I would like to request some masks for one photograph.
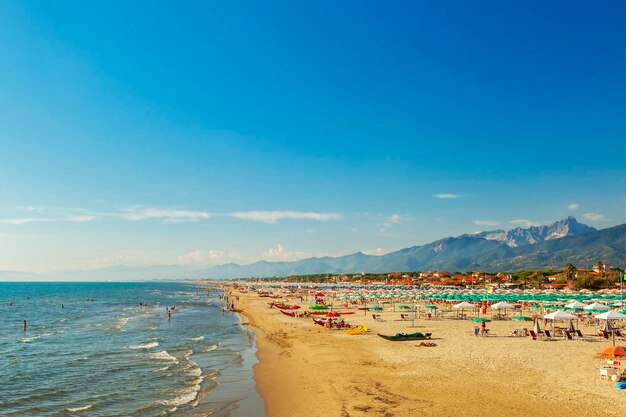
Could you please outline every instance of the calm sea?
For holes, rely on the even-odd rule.
[[[53,416],[66,415],[99,416],[206,416],[259,417],[263,415],[263,404],[255,390],[252,367],[256,361],[254,335],[241,325],[238,316],[230,313],[221,314],[218,292],[208,292],[196,285],[175,283],[14,283],[0,282],[0,416]],[[175,306],[169,322],[166,313],[166,306]],[[23,319],[27,320],[27,331],[22,330]]]

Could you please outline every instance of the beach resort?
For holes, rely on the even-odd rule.
[[[258,285],[242,282],[225,286],[225,291],[239,296],[238,311],[245,316],[244,320],[257,334],[259,364],[255,368],[257,386],[265,401],[267,417],[306,415],[313,416],[461,416],[507,415],[516,416],[620,416],[626,413],[625,391],[616,388],[624,372],[625,339],[623,301],[617,291],[594,292],[548,291],[423,290],[381,285],[357,286],[285,284]]]

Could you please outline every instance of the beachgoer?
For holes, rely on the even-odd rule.
[[[25,332],[27,327],[27,323],[26,320],[24,320],[22,321],[23,327],[23,331]]]

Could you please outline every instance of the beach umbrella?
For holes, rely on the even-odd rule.
[[[328,317],[338,317],[341,315],[339,314],[335,312],[336,313],[329,313],[325,316]]]
[[[623,314],[618,312],[612,311],[607,311],[607,312],[600,314],[596,315],[595,318],[601,320],[622,320],[626,319],[626,315]]]
[[[590,304],[583,308],[585,311],[596,310],[600,310],[604,311],[609,310],[609,307],[603,304],[597,302],[593,302],[595,303]]]
[[[469,309],[477,307],[475,305],[468,302],[462,302],[453,306],[453,308],[458,309]]]
[[[476,318],[472,319],[472,322],[477,323],[489,322],[492,321],[488,319],[483,317],[479,317],[481,318]]]
[[[397,307],[400,309],[409,309],[410,311],[411,307],[406,305],[405,305],[401,305]]]
[[[313,296],[318,297],[323,297],[326,295],[322,292],[318,292]]]
[[[579,301],[575,301],[563,306],[567,309],[582,309],[587,306],[586,304]]]
[[[577,319],[577,317],[561,310],[558,310],[555,312],[544,315],[544,319],[559,320],[568,320]]]
[[[378,306],[374,306],[369,308],[370,311],[379,311],[383,310],[383,308]]]
[[[626,357],[626,348],[625,348],[621,346],[610,346],[604,348],[598,352],[596,353],[599,355],[611,357]]]
[[[518,321],[530,321],[534,320],[530,317],[526,316],[517,316],[513,318],[513,320]]]
[[[426,305],[425,308],[428,309],[437,309],[437,306],[435,305]]]
[[[509,309],[514,308],[514,305],[502,301],[495,304],[491,305],[491,308],[494,309]]]

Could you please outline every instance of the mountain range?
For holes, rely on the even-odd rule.
[[[579,267],[590,267],[598,261],[617,266],[626,266],[626,224],[600,230],[584,225],[571,216],[546,226],[518,227],[508,231],[497,230],[444,238],[427,244],[406,248],[379,256],[358,252],[350,255],[337,257],[314,257],[292,262],[277,262],[261,261],[245,265],[233,263],[202,268],[179,265],[133,266],[116,266],[87,271],[73,271],[62,274],[59,278],[66,279],[121,280],[199,278],[229,278],[264,277],[328,273],[332,274],[365,272],[378,273],[396,271],[476,271],[509,272],[525,269],[562,269],[566,263],[570,262]],[[39,279],[43,277],[33,275],[20,277],[26,279]],[[0,272],[0,279],[10,277],[11,273]]]
[[[445,238],[428,244],[406,248],[380,256],[368,255],[359,252],[348,256],[311,258],[293,262],[272,262],[262,261],[247,265],[228,264],[209,268],[205,273],[207,277],[258,277],[313,274],[320,273],[338,273],[443,270],[450,271],[511,271],[525,269],[560,269],[569,261],[581,267],[590,266],[599,260],[612,265],[626,265],[626,224],[599,231],[581,223],[571,216],[547,226],[532,226],[528,228],[516,228],[508,231],[498,230]]]

